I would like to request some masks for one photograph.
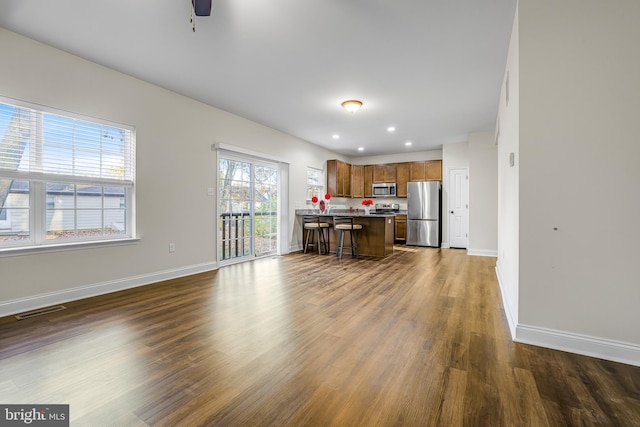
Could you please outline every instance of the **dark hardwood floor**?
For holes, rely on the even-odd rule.
[[[66,310],[22,321],[9,317],[0,319],[0,403],[70,403],[71,426],[512,426],[640,426],[640,368],[511,342],[494,273],[495,258],[468,257],[464,251],[396,246],[394,255],[383,260],[343,258],[298,253],[225,267],[219,270],[66,304]]]

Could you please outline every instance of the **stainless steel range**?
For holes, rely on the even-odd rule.
[[[376,204],[374,205],[375,213],[397,213],[399,210],[399,204],[395,203],[392,203],[388,204]]]

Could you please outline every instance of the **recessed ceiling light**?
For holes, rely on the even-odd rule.
[[[358,147],[358,151],[362,152],[363,150],[364,152],[364,147]]]
[[[339,139],[339,135],[338,134],[334,134],[333,136],[332,134],[333,139]]]
[[[393,132],[397,129],[393,126],[389,126],[387,129],[388,132]]]
[[[412,142],[408,141],[406,143],[405,141],[405,146],[411,146],[412,144]]]

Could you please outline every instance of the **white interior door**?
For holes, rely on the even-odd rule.
[[[468,248],[468,170],[465,168],[457,168],[449,170],[448,216],[450,248]]]

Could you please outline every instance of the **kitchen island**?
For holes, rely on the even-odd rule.
[[[358,245],[360,256],[385,257],[393,254],[394,234],[394,213],[365,214],[361,211],[341,210],[343,209],[332,210],[328,213],[321,213],[316,209],[298,209],[296,212],[296,220],[301,230],[303,226],[303,222],[302,218],[306,216],[319,216],[321,220],[330,224],[329,233],[329,240],[330,252],[335,253],[336,251],[339,233],[333,229],[333,217],[353,217],[356,224],[361,224],[363,228],[358,231]],[[351,245],[348,232],[345,237],[345,246]],[[302,229],[302,248],[305,244],[306,234]],[[346,257],[350,255],[350,249],[345,249],[344,256]]]

